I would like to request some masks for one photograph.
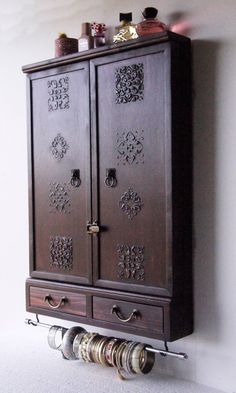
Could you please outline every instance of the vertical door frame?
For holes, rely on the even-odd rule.
[[[34,175],[34,147],[33,132],[34,128],[33,111],[32,84],[33,81],[38,79],[50,77],[81,70],[82,69],[87,69],[87,78],[86,82],[88,87],[88,113],[90,113],[90,86],[89,65],[89,61],[83,61],[73,64],[52,68],[48,70],[37,71],[27,75],[27,118],[28,140],[28,180],[29,210],[29,244],[30,272],[31,277],[70,283],[78,283],[86,285],[92,284],[92,244],[91,240],[88,240],[88,247],[87,251],[88,259],[88,277],[83,277],[75,276],[71,274],[56,273],[36,270],[35,229],[35,198]],[[87,221],[90,221],[92,216],[91,207],[91,161],[90,157],[91,153],[88,148],[88,167],[89,172],[87,178],[87,182],[86,186],[87,190],[87,197],[89,201],[87,213]],[[91,129],[90,114],[88,117],[88,125],[89,135],[88,146],[91,146]],[[86,221],[82,230],[86,231]]]
[[[92,214],[93,220],[97,220],[101,227],[101,233],[93,237],[93,285],[97,287],[129,291],[133,292],[163,296],[171,296],[173,283],[172,260],[172,181],[171,168],[172,164],[171,159],[171,146],[172,142],[171,137],[172,128],[171,113],[171,46],[169,42],[151,45],[144,48],[134,49],[124,52],[110,55],[90,60],[90,75],[91,97],[91,133],[92,155]],[[166,218],[166,233],[167,255],[167,264],[166,268],[167,280],[167,284],[166,288],[161,288],[130,283],[114,282],[100,279],[99,264],[100,253],[99,246],[99,236],[102,236],[102,225],[106,224],[100,222],[99,211],[99,150],[98,141],[99,133],[98,126],[97,83],[97,67],[107,64],[119,61],[133,59],[144,56],[158,53],[165,51],[168,59],[168,65],[165,71],[165,126],[165,156],[166,184],[166,205],[168,210],[168,214]]]

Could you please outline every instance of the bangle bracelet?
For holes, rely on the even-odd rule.
[[[118,340],[119,339],[114,338],[110,340],[109,340],[107,344],[106,343],[105,352],[105,359],[107,363],[111,366],[113,366],[112,361],[112,353],[113,349],[116,344]]]
[[[73,342],[73,351],[76,358],[79,359],[81,358],[80,353],[80,345],[84,335],[85,334],[87,333],[83,332],[82,333],[78,333],[75,338]]]
[[[135,373],[132,367],[132,359],[131,355],[134,348],[138,343],[136,342],[132,342],[128,345],[125,358],[125,372],[126,370],[129,375],[135,374]]]
[[[114,346],[113,345],[111,356],[111,362],[113,367],[117,367],[116,360],[116,356],[118,349],[122,342],[122,340],[118,339]]]
[[[117,367],[119,370],[123,369],[123,353],[125,349],[128,344],[128,341],[123,341],[117,351],[116,360]]]
[[[91,344],[91,352],[90,356],[93,362],[95,363],[99,363],[97,355],[98,353],[97,348],[102,336],[101,335],[97,335],[94,339]]]
[[[131,355],[131,366],[135,374],[141,374],[142,372],[140,366],[141,358],[141,354],[145,346],[144,344],[138,343],[134,348]]]
[[[131,347],[132,343],[133,342],[129,341],[124,349],[122,353],[122,368],[125,372],[129,373],[128,370],[127,361],[130,345]]]
[[[90,361],[87,354],[87,345],[90,338],[94,336],[94,333],[86,333],[83,337],[81,341],[80,347],[80,351],[81,357],[85,362],[89,362]]]
[[[76,358],[76,357],[73,351],[73,342],[78,333],[81,333],[86,331],[81,327],[77,326],[71,327],[73,328],[68,329],[63,338],[62,343],[62,353],[64,357],[70,360],[75,360]]]
[[[143,352],[142,355],[143,356],[145,360],[143,365],[141,367],[141,371],[144,375],[145,374],[149,373],[152,369],[154,365],[155,361],[155,354],[153,352],[149,352],[144,348],[142,352]],[[151,348],[153,347],[149,346],[147,347],[151,347]]]
[[[106,347],[107,343],[112,339],[108,337],[104,337],[100,342],[100,344],[98,348],[98,355],[99,363],[104,366],[110,366],[110,365],[107,361],[105,355]]]
[[[54,325],[50,327],[47,338],[50,348],[58,350],[61,348],[62,342],[63,337],[67,330],[67,329],[60,326]],[[59,344],[56,342],[59,341]],[[59,335],[60,333],[60,337]]]
[[[86,332],[83,337],[80,344],[79,351],[79,352],[81,359],[87,362],[88,360],[86,356],[86,348],[87,338],[89,334],[89,333]]]
[[[90,356],[93,362],[95,363],[99,363],[98,352],[98,350],[101,340],[105,337],[98,334],[92,341],[91,346],[90,352]]]
[[[122,373],[122,369],[117,369],[117,372],[118,378],[122,380],[122,381],[127,380],[126,375],[125,377]]]
[[[115,360],[116,366],[118,370],[122,368],[120,353],[121,355],[121,349],[124,345],[124,341],[123,340],[117,349],[116,354],[116,358]]]
[[[91,334],[86,345],[86,355],[89,362],[92,362],[92,358],[91,354],[92,356],[91,350],[92,342],[94,339],[98,334],[96,333],[91,333]]]

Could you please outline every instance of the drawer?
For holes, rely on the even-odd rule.
[[[86,316],[86,297],[84,294],[80,294],[64,290],[60,290],[43,288],[35,286],[30,286],[28,294],[29,297],[28,302],[29,307],[40,308],[46,310],[63,312],[63,313],[76,315],[81,316]]]
[[[119,324],[131,326],[145,330],[152,331],[159,334],[164,332],[164,327],[163,308],[158,306],[154,306],[142,304],[123,301],[118,301],[113,299],[107,298],[97,297],[93,297],[93,319]]]

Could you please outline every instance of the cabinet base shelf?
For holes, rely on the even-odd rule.
[[[179,299],[174,299],[135,294],[91,287],[65,284],[60,284],[48,281],[32,279],[26,280],[26,308],[28,312],[39,314],[99,327],[123,332],[134,335],[147,337],[165,341],[173,341],[192,333],[192,321],[188,319],[190,306]],[[113,312],[114,305],[118,308],[118,313]],[[50,302],[46,301],[49,296]],[[133,310],[137,311],[136,315]]]

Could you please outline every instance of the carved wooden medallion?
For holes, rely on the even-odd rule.
[[[118,266],[118,278],[123,279],[128,279],[140,281],[144,281],[145,277],[144,262],[144,246],[131,245],[117,244]]]
[[[50,150],[54,158],[58,161],[60,161],[64,156],[69,148],[69,146],[63,136],[59,133],[53,140],[50,146]]]
[[[140,197],[137,192],[136,192],[131,188],[129,188],[122,196],[119,202],[119,206],[122,211],[128,216],[128,219],[132,220],[141,210],[142,206],[144,205]]]
[[[143,165],[144,161],[143,144],[144,139],[143,134],[143,129],[141,132],[137,131],[132,132],[132,131],[127,132],[123,132],[122,134],[117,133],[117,152],[118,166],[121,162],[124,165],[129,164],[129,165],[142,163]]]

